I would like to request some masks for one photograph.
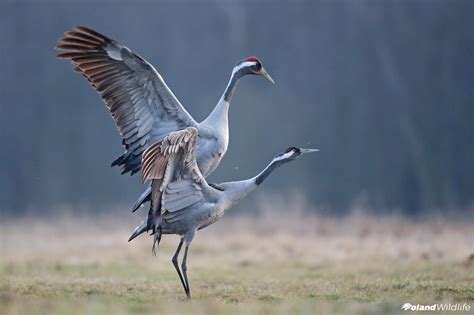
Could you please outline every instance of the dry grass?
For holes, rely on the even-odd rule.
[[[58,314],[149,313],[159,311],[167,313],[303,313],[312,314],[316,310],[322,313],[398,313],[403,302],[429,303],[446,301],[470,303],[474,308],[474,259],[468,260],[474,252],[474,223],[433,220],[429,222],[414,222],[395,217],[376,218],[360,214],[340,219],[313,216],[308,218],[300,214],[285,215],[283,211],[264,212],[257,220],[247,217],[225,218],[220,222],[198,233],[191,247],[188,265],[193,296],[193,302],[184,301],[182,289],[171,263],[171,258],[178,241],[176,236],[165,236],[156,258],[151,255],[151,238],[142,237],[130,244],[126,241],[138,218],[129,216],[111,221],[110,217],[93,221],[76,218],[37,220],[28,219],[5,221],[0,224],[1,251],[0,264],[0,314],[39,313]]]

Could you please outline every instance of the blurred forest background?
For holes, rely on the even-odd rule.
[[[3,0],[0,4],[0,144],[0,209],[2,214],[18,216],[68,206],[93,212],[132,205],[142,188],[139,177],[120,176],[119,169],[108,166],[122,151],[121,142],[112,120],[100,98],[68,62],[56,59],[53,47],[61,34],[76,25],[91,27],[125,44],[154,65],[189,112],[200,122],[212,110],[227,83],[233,64],[248,55],[257,55],[277,83],[273,85],[259,77],[244,77],[237,90],[230,112],[230,146],[225,158],[209,181],[218,182],[248,178],[259,172],[274,155],[290,145],[320,148],[318,156],[308,156],[276,172],[261,188],[268,195],[297,193],[307,199],[311,210],[329,214],[344,214],[358,203],[376,212],[399,212],[416,216],[434,212],[471,216],[474,200],[474,32],[474,1],[435,1],[301,1],[95,1]],[[250,211],[261,191],[234,211]]]

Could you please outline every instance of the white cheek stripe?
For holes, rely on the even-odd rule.
[[[232,73],[234,74],[236,73],[243,68],[256,65],[258,63],[254,61],[246,61],[235,67],[234,68]]]
[[[293,151],[291,151],[289,152],[284,154],[280,156],[277,156],[276,159],[275,157],[273,161],[278,161],[289,158],[293,155]]]

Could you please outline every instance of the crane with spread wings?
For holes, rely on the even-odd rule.
[[[242,60],[234,66],[230,79],[222,95],[214,109],[204,121],[196,122],[174,95],[156,69],[148,62],[125,46],[114,40],[89,28],[78,26],[72,31],[66,32],[55,48],[64,52],[57,56],[63,59],[69,59],[75,65],[74,69],[84,76],[93,88],[100,94],[115,122],[122,139],[122,143],[126,151],[118,158],[112,162],[112,166],[121,166],[122,174],[127,173],[134,174],[140,171],[142,154],[145,149],[171,132],[191,127],[195,128],[198,133],[196,148],[197,164],[202,174],[206,177],[216,169],[227,150],[229,140],[228,113],[233,94],[238,82],[243,76],[250,75],[263,76],[274,84],[273,80],[256,57],[252,56]],[[149,186],[134,205],[133,212],[150,198],[151,189]]]

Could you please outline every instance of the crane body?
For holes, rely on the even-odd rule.
[[[151,201],[148,216],[134,231],[128,241],[149,230],[154,235],[153,252],[160,241],[163,234],[176,234],[181,236],[181,241],[173,258],[173,262],[181,280],[187,296],[190,297],[190,289],[186,271],[186,260],[189,247],[197,230],[204,228],[216,222],[231,208],[255,189],[278,167],[293,160],[306,153],[317,152],[317,149],[304,149],[291,147],[279,154],[256,176],[249,179],[218,184],[219,190],[209,185],[197,166],[196,157],[196,146],[198,131],[191,127],[183,130],[171,133],[162,140],[152,145],[144,152],[142,162],[142,177],[144,181],[151,180]],[[183,276],[177,265],[177,258],[184,242],[185,252],[182,265]]]

